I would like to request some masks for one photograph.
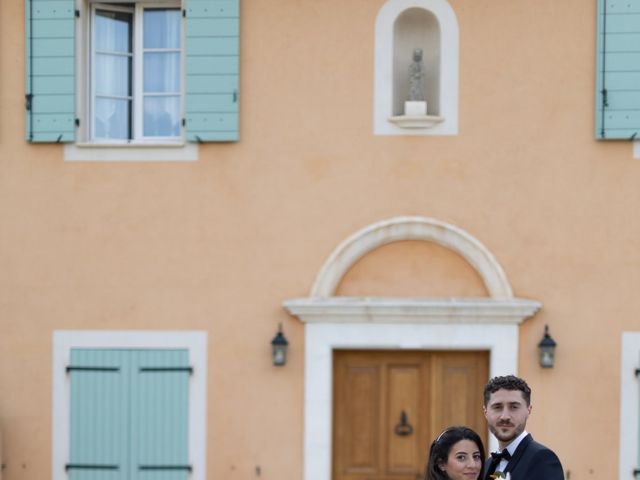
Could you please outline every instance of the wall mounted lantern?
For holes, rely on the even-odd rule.
[[[539,352],[539,363],[542,368],[553,368],[554,365],[555,351],[557,344],[554,340],[549,334],[549,330],[548,325],[545,325],[545,330],[544,335],[542,339],[538,344]]]
[[[287,354],[288,342],[282,331],[282,324],[279,324],[278,332],[274,337],[271,342],[272,348],[272,360],[274,366],[285,366],[287,358]]]

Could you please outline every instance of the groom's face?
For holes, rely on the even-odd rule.
[[[531,411],[531,406],[526,404],[521,391],[517,390],[508,390],[500,389],[490,395],[489,401],[484,407],[484,412],[490,430],[496,437],[502,445],[506,446],[521,433],[523,432],[526,426],[526,422]]]

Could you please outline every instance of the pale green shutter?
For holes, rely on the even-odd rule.
[[[191,470],[188,452],[188,387],[190,375],[187,350],[151,350],[136,352],[136,368],[133,374],[134,395],[132,397],[132,426],[131,479],[140,480],[186,480]]]
[[[186,76],[185,123],[187,140],[200,142],[219,141],[238,141],[239,119],[239,0],[184,0],[186,23]]]
[[[640,139],[640,0],[598,0],[597,42],[596,115],[596,139]]]
[[[75,136],[75,19],[74,0],[25,0],[26,33],[25,37],[26,51],[26,97],[25,101],[26,115],[26,139],[31,142],[72,142]]]
[[[70,480],[187,480],[190,472],[188,433],[188,410],[190,369],[187,350],[72,349],[70,365],[67,369],[70,376],[70,458],[67,467]]]
[[[128,362],[130,357],[125,351],[113,350],[95,350],[73,349],[71,353],[71,362],[67,370],[70,377],[70,456],[67,468],[70,480],[123,480],[127,478],[126,468],[129,443],[129,424],[128,413],[129,393]]]

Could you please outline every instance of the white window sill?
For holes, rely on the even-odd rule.
[[[197,143],[138,143],[132,144],[110,143],[78,143],[74,144],[65,144],[64,151],[64,161],[136,161],[153,162],[176,161],[197,161],[199,151]]]

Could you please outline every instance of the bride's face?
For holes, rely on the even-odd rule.
[[[479,478],[481,466],[481,454],[479,449],[475,442],[467,439],[463,439],[454,444],[450,451],[446,462],[439,465],[440,469],[445,472],[450,480],[476,480]]]

